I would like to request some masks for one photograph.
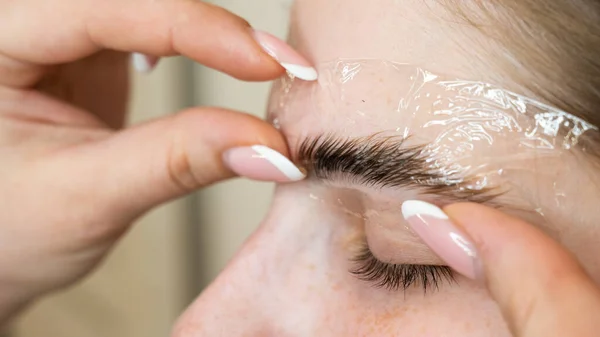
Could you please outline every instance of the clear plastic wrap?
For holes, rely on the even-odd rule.
[[[457,79],[434,73],[416,66],[379,60],[340,60],[319,65],[319,83],[308,83],[289,77],[283,78],[274,88],[275,97],[269,110],[272,123],[284,132],[296,150],[304,140],[321,135],[332,135],[340,139],[353,139],[364,142],[380,139],[402,142],[404,147],[417,147],[429,174],[418,176],[420,186],[438,186],[444,184],[455,189],[458,195],[467,200],[478,191],[486,189],[510,199],[512,204],[536,212],[542,216],[558,207],[568,204],[569,195],[578,192],[573,187],[573,177],[569,174],[582,162],[578,144],[581,138],[592,132],[598,132],[596,127],[573,115],[532,99],[484,82]],[[421,192],[434,195],[439,192],[439,188],[425,189]],[[304,162],[309,167],[314,163]]]

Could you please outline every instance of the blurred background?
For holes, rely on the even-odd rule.
[[[77,286],[46,298],[27,311],[2,337],[119,337],[164,337],[169,335],[172,326],[178,316],[219,272],[247,237],[261,221],[269,205],[273,185],[238,179],[211,187],[186,198],[165,205],[151,212],[137,222],[132,229],[100,268]],[[243,83],[181,58],[163,59],[155,71],[148,75],[134,75],[134,89],[131,104],[131,121],[135,123],[176,111],[188,106],[211,105],[221,106],[264,116],[270,83]],[[206,1],[222,6],[247,19],[255,28],[267,31],[282,38],[286,38],[289,6],[292,0],[217,0]]]

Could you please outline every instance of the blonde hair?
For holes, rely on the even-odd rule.
[[[491,57],[512,79],[544,101],[581,118],[596,126],[600,126],[600,1],[592,0],[491,0],[479,1],[445,0],[445,5],[461,19],[495,41],[502,51]]]

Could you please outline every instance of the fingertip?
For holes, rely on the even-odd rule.
[[[279,65],[287,71],[291,75],[305,81],[315,81],[318,77],[317,71],[308,60],[292,47],[284,41],[269,33],[255,30],[252,35],[256,41],[267,54],[279,63]]]
[[[574,255],[559,243],[544,232],[544,227],[540,224],[535,225],[518,217],[484,205],[473,203],[457,203],[444,208],[445,212],[455,224],[465,231],[472,240],[477,248],[487,283],[491,288],[504,293],[510,292],[513,287],[535,287],[538,282],[544,282],[546,285],[558,280],[559,275],[573,274],[580,275],[586,274]],[[513,275],[521,275],[518,280]]]
[[[463,229],[472,240],[477,247],[478,251],[486,265],[493,264],[499,259],[507,258],[509,254],[519,255],[524,247],[524,240],[539,240],[541,232],[538,229],[522,220],[504,213],[496,209],[475,203],[456,203],[444,207],[444,211],[457,226]],[[524,239],[533,237],[535,239]],[[506,247],[512,248],[508,251]]]
[[[130,216],[136,216],[161,203],[220,181],[231,178],[245,169],[253,170],[251,178],[262,178],[269,180],[294,181],[298,176],[298,170],[288,160],[288,152],[285,140],[281,133],[270,124],[256,117],[243,113],[217,108],[193,108],[187,110],[123,130],[104,140],[80,147],[80,158],[75,159],[69,156],[73,162],[79,162],[81,172],[102,171],[102,182],[95,176],[84,177],[104,187],[97,192],[98,205],[106,205]],[[258,146],[271,148],[273,153],[279,153],[278,156],[262,154],[265,163],[271,162],[272,173],[279,168],[282,177],[275,179],[262,175],[261,167],[228,166],[224,159],[227,150],[242,147],[253,147]],[[81,186],[92,183],[84,182]],[[254,158],[245,158],[250,161]]]
[[[483,279],[491,295],[498,304],[505,318],[515,335],[521,336],[530,335],[524,332],[537,331],[530,336],[566,335],[564,332],[583,327],[575,324],[574,308],[591,305],[599,311],[598,290],[596,286],[589,287],[593,283],[575,256],[539,228],[519,218],[482,205],[470,203],[461,203],[447,206],[444,210],[451,220],[472,238],[478,252],[479,263],[482,267]],[[556,317],[563,318],[570,317],[561,321],[556,321]]]
[[[260,144],[250,146],[237,147],[226,150],[223,156],[224,162],[232,171],[241,176],[255,180],[275,182],[293,182],[302,180],[306,177],[305,173],[288,158],[279,152],[274,150],[267,146]]]
[[[193,109],[180,113],[179,120],[174,128],[185,128],[187,137],[186,143],[200,145],[190,147],[189,151],[192,163],[196,162],[206,151],[211,151],[220,156],[220,167],[237,175],[259,181],[282,182],[291,182],[305,179],[305,173],[289,159],[289,150],[284,137],[275,127],[258,117],[251,115],[218,108],[204,108],[201,110]],[[214,125],[210,132],[204,131],[203,142],[192,139],[199,129],[207,129],[206,125]]]

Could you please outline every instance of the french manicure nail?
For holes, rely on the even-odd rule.
[[[268,147],[261,145],[253,145],[255,146],[233,148],[225,152],[223,156],[225,164],[233,171],[237,174],[255,180],[282,182],[298,181],[303,179],[307,176],[287,158],[280,153]]]
[[[407,200],[402,205],[402,212],[404,217],[416,234],[442,259],[452,268],[464,276],[474,279],[478,277],[478,268],[477,253],[475,247],[470,241],[464,233],[454,226],[448,217],[441,209],[434,205],[422,201],[414,200]]]
[[[151,56],[146,55],[141,53],[133,53],[131,57],[133,65],[135,70],[141,73],[149,73],[154,69],[158,62],[159,58]]]
[[[266,53],[272,57],[293,76],[306,81],[313,81],[317,79],[318,75],[316,69],[303,57],[285,42],[274,36],[268,33],[260,31],[254,31],[253,36]]]

